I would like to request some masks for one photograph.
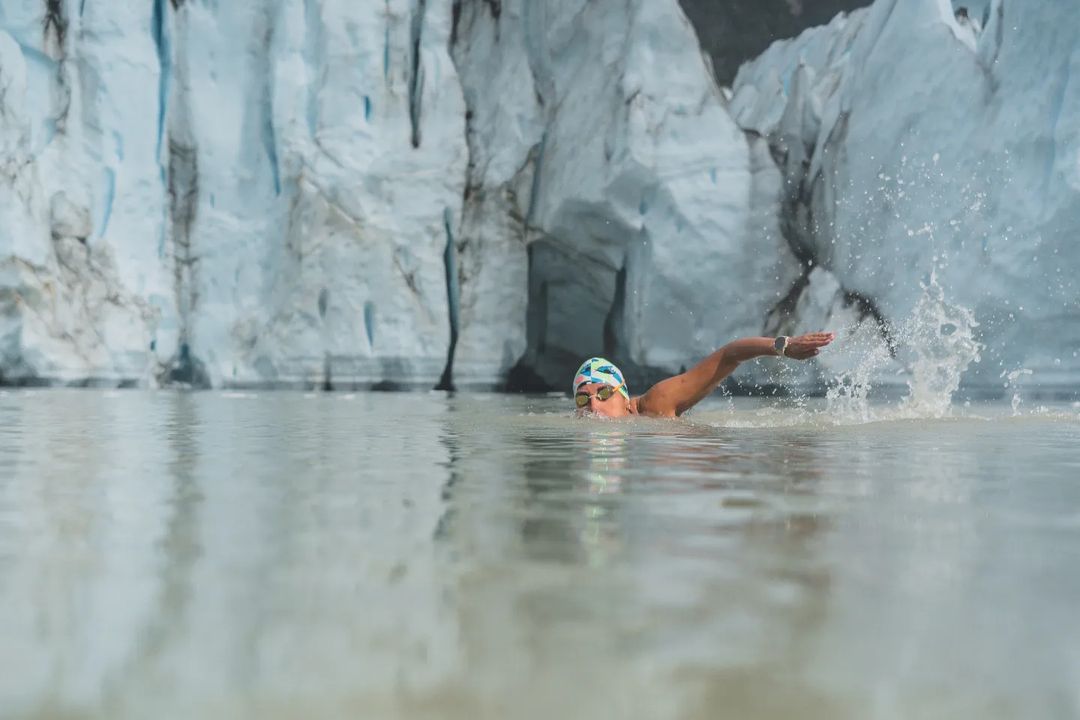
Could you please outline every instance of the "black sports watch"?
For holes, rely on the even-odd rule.
[[[778,355],[782,357],[785,356],[785,352],[789,341],[789,336],[777,336],[774,341],[773,346]]]

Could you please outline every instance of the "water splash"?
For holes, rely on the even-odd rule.
[[[1005,378],[1004,386],[1007,390],[1011,389],[1013,392],[1011,399],[1011,405],[1013,416],[1019,416],[1022,402],[1019,390],[1020,378],[1032,375],[1034,371],[1024,368],[1020,368],[1012,371],[1005,371],[1004,369],[999,377]]]
[[[920,285],[922,292],[910,316],[904,321],[888,329],[894,345],[892,353],[876,329],[861,321],[841,329],[834,351],[847,356],[846,366],[836,372],[826,393],[828,417],[836,423],[863,422],[903,418],[939,418],[950,414],[953,397],[959,387],[962,375],[972,363],[979,360],[981,347],[975,338],[976,321],[972,310],[948,302],[934,271]],[[870,402],[871,389],[880,381],[895,358],[907,377],[907,393],[897,406],[873,408]]]
[[[901,412],[910,417],[943,417],[949,413],[953,396],[959,387],[961,378],[968,366],[980,359],[981,344],[975,339],[975,329],[978,325],[971,309],[948,303],[936,278],[936,273],[932,272],[927,281],[919,284],[923,291],[911,315],[897,334],[903,351],[910,359],[907,363],[909,369],[908,394],[901,403]]]
[[[869,395],[873,380],[891,359],[886,345],[879,340],[875,342],[860,341],[857,327],[849,336],[854,339],[846,344],[846,349],[854,349],[860,353],[859,361],[849,369],[839,372],[831,383],[826,393],[827,408],[826,412],[836,420],[842,422],[850,421],[869,422],[875,419],[870,406]]]

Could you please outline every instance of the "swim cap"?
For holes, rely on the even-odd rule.
[[[584,384],[595,383],[607,384],[613,387],[619,386],[619,392],[629,399],[629,395],[621,372],[612,362],[600,357],[594,357],[585,361],[578,370],[573,381],[572,393],[576,394],[579,387]]]

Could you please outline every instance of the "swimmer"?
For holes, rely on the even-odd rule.
[[[656,383],[644,395],[631,397],[621,371],[612,363],[601,357],[590,358],[581,365],[573,380],[573,393],[580,416],[586,413],[608,417],[620,417],[636,415],[655,417],[675,417],[681,415],[707,396],[744,361],[763,356],[775,356],[806,360],[819,354],[820,350],[834,340],[835,333],[819,332],[792,337],[753,337],[736,340],[717,350],[688,371]]]

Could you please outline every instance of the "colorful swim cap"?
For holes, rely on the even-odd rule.
[[[576,394],[579,387],[584,384],[595,383],[607,384],[613,387],[619,386],[619,392],[629,399],[629,395],[621,372],[612,362],[600,357],[594,357],[585,361],[577,371],[573,383],[572,393]]]

